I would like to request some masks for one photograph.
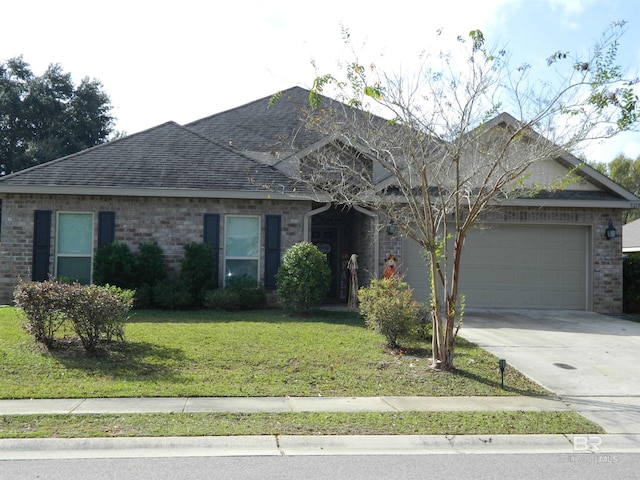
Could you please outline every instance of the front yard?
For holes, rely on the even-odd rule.
[[[89,357],[79,346],[47,350],[34,342],[20,326],[22,319],[14,308],[0,308],[0,398],[204,396],[305,396],[447,395],[543,395],[549,393],[510,368],[505,374],[505,389],[501,389],[497,358],[459,338],[456,361],[458,369],[454,372],[436,373],[429,370],[426,345],[412,345],[404,352],[385,351],[383,337],[367,330],[360,316],[347,312],[321,312],[312,317],[301,319],[288,317],[278,310],[229,313],[206,311],[179,312],[138,311],[125,326],[126,345]],[[573,412],[401,412],[391,413],[172,414],[106,415],[17,415],[0,418],[0,438],[128,436],[314,434],[488,434],[601,433],[600,428]]]
[[[413,345],[404,353],[384,351],[384,338],[366,329],[360,316],[354,313],[322,311],[315,316],[303,319],[287,317],[279,310],[228,313],[211,311],[172,312],[160,311],[137,311],[125,327],[126,345],[92,357],[77,347],[47,350],[37,344],[20,327],[22,319],[14,308],[0,309],[0,373],[2,380],[1,398],[205,396],[281,396],[486,395],[546,394],[544,390],[512,369],[506,370],[505,389],[501,389],[497,358],[459,338],[456,357],[457,371],[445,373],[435,373],[429,369],[426,345]]]

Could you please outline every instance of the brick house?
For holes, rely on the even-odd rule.
[[[235,275],[248,275],[264,283],[265,289],[275,289],[275,274],[284,251],[301,240],[311,241],[327,254],[333,275],[329,298],[346,301],[346,259],[354,252],[359,254],[361,284],[381,273],[386,252],[394,252],[418,298],[426,299],[426,270],[415,242],[387,232],[384,215],[361,208],[343,209],[324,196],[310,191],[287,170],[307,154],[331,141],[305,129],[300,120],[300,108],[308,102],[308,91],[297,87],[282,92],[280,100],[270,107],[268,97],[182,126],[171,122],[16,173],[0,178],[0,303],[9,303],[17,278],[43,280],[53,276],[75,277],[91,282],[93,256],[99,246],[118,239],[132,247],[155,240],[164,251],[169,272],[177,274],[185,243],[203,241],[209,243],[218,254],[217,276],[220,286]],[[497,308],[563,308],[618,313],[622,308],[621,211],[639,199],[595,171],[585,166],[579,185],[559,196],[510,202],[484,219],[492,228],[471,232],[463,260],[463,285],[468,307]],[[568,169],[578,161],[569,156],[555,169]],[[608,240],[604,231],[612,224],[620,234]]]

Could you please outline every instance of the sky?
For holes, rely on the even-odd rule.
[[[71,73],[76,84],[86,77],[99,80],[110,97],[117,130],[131,134],[171,120],[183,124],[244,104],[294,86],[309,88],[317,73],[335,72],[339,61],[350,57],[341,35],[341,27],[350,29],[354,46],[366,45],[366,50],[393,69],[412,64],[421,50],[427,49],[439,28],[448,39],[480,28],[488,40],[505,46],[509,51],[530,61],[542,62],[556,50],[578,52],[593,44],[612,21],[626,20],[629,25],[618,52],[621,65],[631,73],[640,72],[640,5],[637,0],[392,0],[302,2],[287,0],[236,0],[228,3],[203,0],[157,1],[137,0],[98,2],[83,0],[23,0],[3,3],[0,19],[0,62],[21,55],[36,75],[41,75],[50,63],[59,64],[65,72]],[[640,154],[640,133],[630,133],[589,149],[589,161],[611,161],[619,152],[636,159]]]

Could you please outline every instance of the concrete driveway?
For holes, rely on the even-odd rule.
[[[465,315],[460,335],[486,349],[560,397],[574,409],[599,424],[609,433],[629,433],[640,434],[640,324],[626,320],[590,312],[571,311],[515,310],[468,310]]]

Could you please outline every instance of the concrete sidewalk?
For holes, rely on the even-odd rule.
[[[239,397],[223,398],[219,397],[113,398],[0,400],[0,415],[53,414],[96,414],[171,413],[207,413],[212,412],[257,413],[317,412],[392,412],[415,411],[571,411],[569,405],[556,397],[530,396],[488,396],[476,397],[462,396],[440,397],[410,396],[381,396],[379,397]]]

